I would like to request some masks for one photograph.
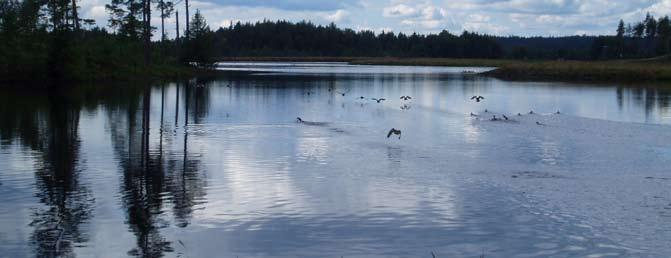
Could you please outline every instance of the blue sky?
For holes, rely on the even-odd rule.
[[[276,20],[280,19],[292,21],[309,20],[319,24],[335,23],[339,26],[360,30],[365,29],[377,31],[432,33],[446,29],[456,34],[464,30],[483,32],[496,35],[549,36],[592,34],[613,34],[618,22],[621,18],[628,22],[640,21],[648,11],[656,16],[671,14],[671,0],[426,0],[422,1],[396,0],[342,0],[338,1],[318,0],[190,0],[192,14],[197,8],[202,12],[213,29],[238,21],[251,22],[265,19]],[[106,25],[107,14],[103,6],[109,0],[80,0],[80,5],[85,16],[96,20],[99,25]],[[175,22],[174,17],[166,21],[170,37],[174,36],[174,26]],[[183,0],[179,0],[181,24],[183,24],[184,6]],[[157,16],[154,20],[155,27],[160,24]]]

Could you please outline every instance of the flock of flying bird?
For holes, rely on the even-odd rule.
[[[389,138],[393,135],[398,135],[398,139],[401,139],[402,130],[391,128],[387,134],[387,138]],[[501,118],[499,118],[495,115],[492,115],[491,121],[506,121],[510,120],[509,117],[504,114],[501,114]],[[299,117],[297,117],[297,122],[310,125],[316,125],[323,124],[325,123],[313,122],[305,121]],[[473,100],[478,103],[485,99],[483,96],[475,95],[469,99]],[[344,97],[350,90],[343,92],[339,91],[335,91],[332,87],[328,89],[329,92],[334,91]],[[404,101],[409,101],[413,97],[404,95],[399,98]],[[386,100],[385,98],[371,98],[369,99],[380,103]],[[405,105],[400,108],[403,110],[409,109],[409,105]],[[469,113],[471,117],[478,117],[480,116],[473,113]],[[363,96],[361,96],[356,99],[363,100],[367,98]],[[542,126],[546,125],[537,121],[536,120],[536,124]],[[528,114],[532,115],[535,114],[534,111],[530,111]],[[489,112],[486,108],[483,112],[487,113]],[[517,116],[522,116],[522,114],[518,112]],[[555,114],[561,114],[558,110]],[[310,91],[306,93],[310,96]]]

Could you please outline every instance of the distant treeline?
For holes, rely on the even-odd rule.
[[[608,59],[631,58],[662,56],[670,54],[671,46],[671,21],[667,15],[658,19],[648,13],[644,20],[638,23],[625,25],[624,21],[620,21],[616,30],[616,35],[599,37],[594,42],[590,50],[590,57],[593,59]]]
[[[356,31],[338,28],[333,24],[326,26],[317,25],[304,21],[296,23],[284,21],[262,21],[254,23],[236,23],[224,28],[220,28],[214,32],[216,55],[224,57],[239,56],[355,56],[378,57],[424,57],[457,58],[506,58],[529,59],[590,59],[590,50],[592,43],[598,38],[593,36],[549,37],[500,37],[465,31],[458,36],[445,30],[437,34],[422,35],[417,33],[409,34],[388,32]]]
[[[431,57],[478,58],[498,58],[503,57],[503,51],[492,36],[464,31],[461,35],[455,35],[445,31],[438,34],[421,35],[416,33],[409,35],[401,33],[384,32],[377,34],[371,31],[357,31],[338,28],[333,23],[327,26],[316,25],[306,21],[295,23],[284,21],[264,21],[255,23],[237,23],[226,28],[220,28],[214,32],[215,46],[218,55],[225,56],[362,56]]]
[[[338,28],[333,24],[326,26],[316,25],[306,21],[295,23],[284,21],[262,21],[254,23],[238,23],[216,30],[213,34],[215,45],[215,55],[223,57],[248,56],[335,56],[400,57],[480,58],[539,59],[545,60],[550,59],[591,60],[652,57],[669,54],[669,36],[671,32],[668,16],[657,20],[649,14],[644,21],[627,27],[621,22],[615,36],[585,36],[544,37],[494,36],[465,31],[458,36],[445,30],[437,34],[422,35],[387,32],[375,33],[371,31],[356,31]]]

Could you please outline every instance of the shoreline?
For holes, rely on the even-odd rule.
[[[636,82],[671,82],[671,62],[666,59],[626,60],[600,61],[560,61],[489,59],[422,58],[363,57],[227,57],[217,59],[218,62],[342,62],[354,65],[426,66],[463,67],[493,67],[497,69],[480,74],[481,75],[504,80],[515,81],[579,82],[593,82],[598,83],[621,82],[627,83]],[[15,85],[35,87],[37,88],[55,84],[87,82],[99,82],[154,81],[177,80],[199,77],[217,77],[231,74],[227,71],[179,65],[157,64],[147,68],[133,69],[126,67],[115,71],[99,70],[94,74],[87,75],[85,80],[77,81],[52,81],[45,77],[33,78],[6,78],[0,81],[0,86],[11,87]]]
[[[252,62],[345,62],[356,65],[388,65],[468,67],[493,67],[497,68],[482,75],[505,80],[520,81],[538,80],[549,81],[600,82],[636,82],[640,81],[651,82],[664,82],[671,81],[671,62],[664,59],[641,59],[598,61],[522,60],[498,59],[469,59],[447,58],[404,58],[382,57],[228,57],[218,59],[219,62],[247,61]]]

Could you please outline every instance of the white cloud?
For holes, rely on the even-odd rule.
[[[336,22],[340,22],[347,18],[348,15],[349,17],[349,12],[345,10],[341,9],[339,9],[332,14],[326,15],[326,19],[330,21]]]
[[[435,33],[445,29],[458,33],[462,30],[476,31],[496,34],[535,35],[571,35],[577,32],[589,34],[612,34],[617,23],[621,18],[628,22],[640,21],[648,11],[657,17],[669,14],[671,7],[671,0],[631,0],[623,1],[601,0],[349,0],[343,1],[283,0],[274,1],[256,0],[190,0],[192,15],[198,8],[214,30],[221,26],[227,27],[231,22],[254,22],[265,19],[272,20],[286,20],[296,22],[303,20],[309,20],[317,24],[327,24],[335,21],[340,27],[357,28],[370,28],[375,31],[382,27],[386,31],[404,32]],[[108,14],[103,7],[109,0],[79,0],[82,17],[95,19],[99,26],[107,25]],[[166,30],[174,37],[175,18],[166,19]],[[184,1],[177,6],[180,13],[180,27],[184,30]]]
[[[386,7],[383,10],[383,16],[386,17],[407,17],[414,16],[418,15],[418,11],[414,8],[405,4],[399,4],[394,6]]]

